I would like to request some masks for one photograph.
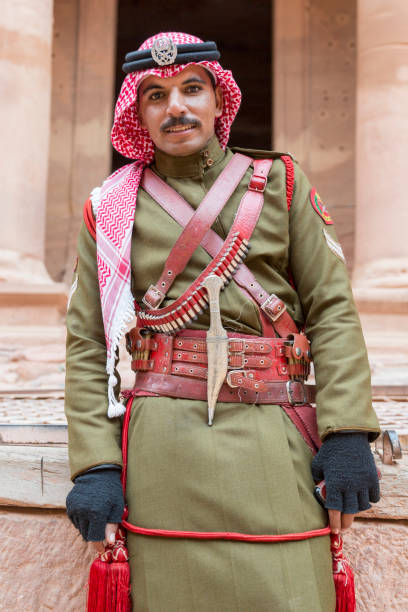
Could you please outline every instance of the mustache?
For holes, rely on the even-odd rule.
[[[189,125],[196,127],[201,127],[201,123],[199,120],[188,117],[182,116],[180,117],[171,117],[162,124],[160,129],[162,132],[174,127]]]

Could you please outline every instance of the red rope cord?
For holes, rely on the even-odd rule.
[[[127,466],[128,454],[128,435],[132,404],[133,404],[134,395],[130,392],[127,400],[125,417],[124,418],[122,429],[122,458],[123,462],[121,479],[124,496],[126,495]],[[127,508],[125,512],[127,516]]]
[[[291,205],[292,201],[294,186],[294,167],[293,162],[290,156],[286,155],[282,155],[281,158],[285,165],[286,171],[286,191],[287,205],[287,209],[290,210]]]
[[[157,529],[148,529],[136,526],[126,521],[122,521],[122,525],[128,530],[132,532],[140,535],[173,538],[182,538],[206,540],[229,540],[253,542],[275,542],[296,541],[328,535],[331,533],[330,527],[297,533],[290,533],[278,535],[253,535],[241,533],[229,532],[201,532],[181,531]]]

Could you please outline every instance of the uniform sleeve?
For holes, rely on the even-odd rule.
[[[108,379],[106,372],[106,347],[100,302],[96,260],[96,244],[84,223],[82,223],[78,241],[78,261],[70,294],[67,316],[67,333],[65,411],[68,423],[69,455],[72,478],[92,467],[103,464],[121,465],[122,461],[120,445],[121,425],[121,418],[108,419],[107,415],[108,403],[107,395]]]
[[[370,369],[359,317],[353,298],[344,257],[328,213],[315,193],[311,189],[311,184],[295,163],[295,189],[289,218],[290,236],[290,266],[303,311],[306,334],[310,340],[317,387],[317,416],[320,436],[323,440],[328,434],[340,431],[367,431],[371,440],[376,438],[380,430],[378,421],[372,406]]]

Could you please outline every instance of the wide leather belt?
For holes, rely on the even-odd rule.
[[[307,378],[309,367],[306,354],[308,346],[300,335],[291,340],[280,338],[267,338],[231,333],[229,337],[228,354],[228,374],[219,394],[219,402],[238,401],[268,403],[283,403],[302,404],[314,401],[314,396],[310,387],[305,387],[302,382]],[[142,338],[132,329],[127,337],[128,349],[132,356],[132,369],[137,372],[135,390],[174,397],[182,397],[194,399],[206,399],[207,359],[207,348],[204,331],[185,330],[174,336],[162,334],[151,334]]]
[[[218,396],[218,401],[223,402],[269,404],[280,404],[303,405],[315,402],[315,385],[305,385],[300,381],[290,380],[285,382],[265,382],[266,390],[259,392],[255,390],[243,389],[239,387],[231,388],[228,384],[224,383]],[[150,395],[164,396],[206,401],[207,397],[207,386],[206,381],[196,380],[187,377],[145,372],[137,372],[133,393],[137,396]]]

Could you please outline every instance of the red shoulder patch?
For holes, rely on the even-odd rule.
[[[314,209],[327,225],[333,224],[333,221],[327,208],[323,203],[319,195],[316,190],[317,189],[312,188],[310,194],[310,200],[312,205]]]

